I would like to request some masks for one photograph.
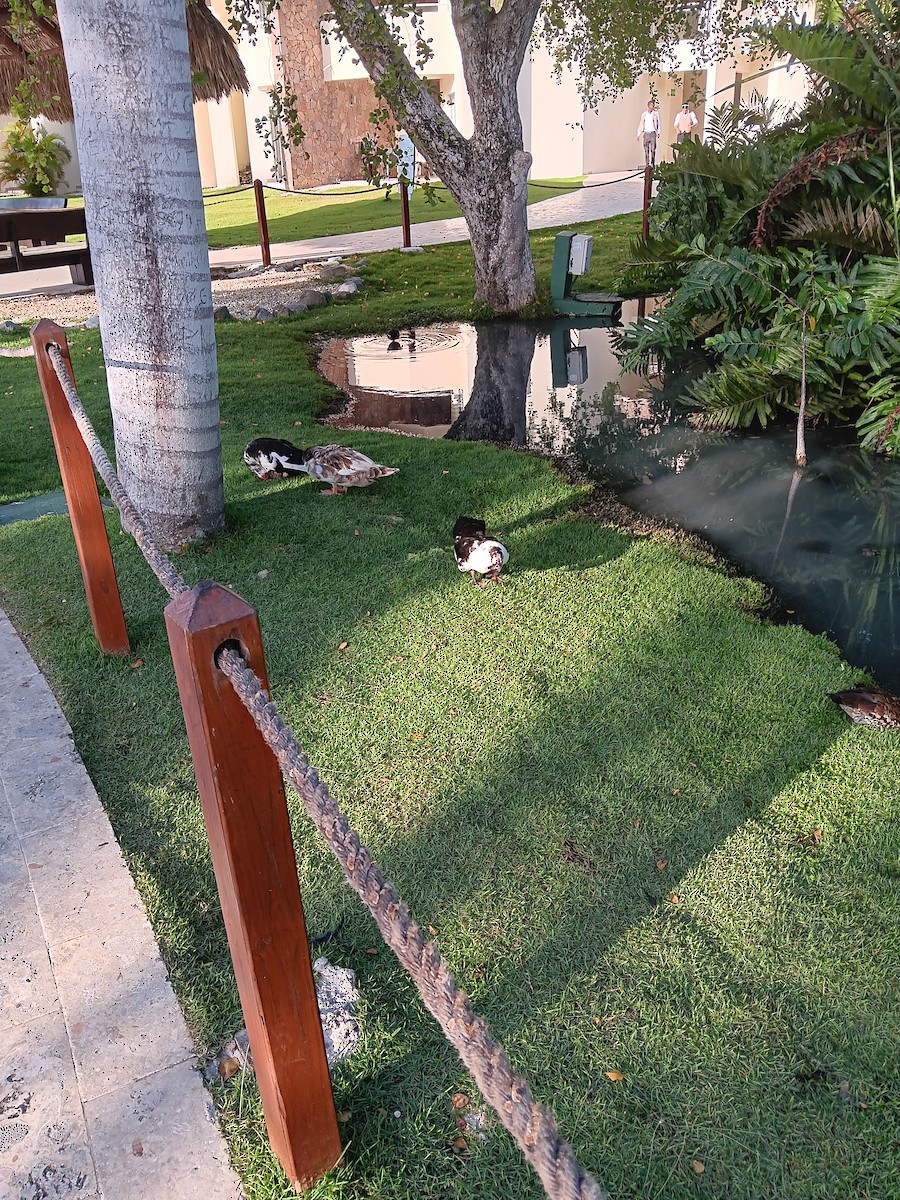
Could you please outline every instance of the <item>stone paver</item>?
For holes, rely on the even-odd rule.
[[[56,700],[5,615],[0,613],[0,826],[0,1198],[10,1200],[239,1200],[240,1190],[198,1071],[193,1047],[131,877]]]

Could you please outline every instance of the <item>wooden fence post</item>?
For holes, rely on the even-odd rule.
[[[263,267],[271,267],[271,254],[264,192],[262,182],[256,178],[254,185],[258,225]]]
[[[401,205],[402,234],[403,244],[404,248],[411,248],[411,237],[408,184],[401,181],[399,186]]]
[[[239,646],[247,662],[267,687],[261,636],[255,609],[220,584],[204,583],[177,597],[165,609],[166,624],[208,835],[226,929],[272,1148],[294,1186],[307,1187],[339,1161],[341,1148],[313,976],[284,789],[278,764],[224,673],[215,665],[214,654],[226,641]]]
[[[50,343],[58,345],[71,376],[72,372],[68,344],[64,330],[54,322],[44,319],[35,324],[31,331],[38,375],[46,405],[95,635],[102,651],[107,654],[128,654],[130,647],[108,537],[91,457],[76,424],[48,353]]]

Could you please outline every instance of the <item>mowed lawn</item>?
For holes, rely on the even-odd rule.
[[[363,184],[346,186],[315,193],[287,192],[273,186],[264,188],[265,206],[270,239],[272,243],[339,235],[393,227],[400,228],[402,220],[400,195],[397,187],[374,189]],[[210,190],[203,193],[209,246],[213,249],[260,244],[254,188]],[[421,187],[412,188],[409,199],[410,219],[412,224],[459,217],[461,211],[444,186],[435,183],[433,205],[426,197]],[[580,189],[580,179],[530,181],[528,187],[528,205]],[[84,202],[82,197],[69,197],[68,206],[81,207]]]
[[[247,440],[266,433],[305,445],[334,439],[314,418],[334,393],[312,372],[313,334],[382,324],[409,309],[398,255],[370,258],[367,299],[284,322],[218,326],[227,530],[177,557],[188,580],[218,579],[259,607],[273,694],[352,822],[423,925],[431,927],[455,972],[586,1165],[615,1200],[871,1198],[900,1197],[900,1013],[897,991],[900,915],[897,734],[851,726],[825,695],[858,677],[830,644],[797,628],[762,621],[763,588],[723,569],[689,538],[632,532],[581,513],[589,494],[539,458],[489,446],[353,432],[345,440],[401,473],[370,488],[326,501],[310,481],[259,482],[239,458]],[[68,520],[56,516],[0,528],[0,600],[24,634],[60,698],[143,896],[179,997],[200,1045],[214,1050],[242,1024],[162,621],[165,595],[112,514],[108,524],[134,651],[129,659],[102,659],[93,641]],[[497,1121],[462,1140],[451,1098],[461,1091],[481,1110],[474,1087],[292,798],[300,880],[311,934],[339,930],[324,950],[332,962],[354,969],[362,997],[360,1049],[333,1073],[346,1157],[310,1194],[318,1200],[538,1199],[542,1189]],[[215,1089],[236,1165],[252,1200],[283,1200],[293,1193],[268,1151],[253,1082],[237,1078]],[[32,361],[0,359],[3,412],[18,424],[19,476],[45,491],[54,481]],[[511,550],[506,583],[479,591],[456,571],[449,532],[459,513],[479,514]],[[111,445],[98,335],[72,336],[77,384]],[[422,278],[446,261],[419,255]]]

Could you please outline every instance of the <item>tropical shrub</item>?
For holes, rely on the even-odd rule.
[[[17,185],[29,196],[35,197],[55,193],[64,174],[65,166],[71,156],[63,140],[39,127],[35,128],[30,120],[20,119],[11,124],[7,130],[0,163],[0,175],[5,181]]]
[[[898,11],[884,12],[871,0],[846,27],[790,22],[768,32],[772,47],[808,65],[817,80],[805,113],[776,128],[761,114],[759,137],[750,141],[753,122],[718,109],[713,144],[684,143],[672,164],[660,166],[658,194],[651,209],[651,239],[635,245],[622,289],[634,294],[660,284],[669,294],[661,310],[619,338],[625,365],[634,370],[688,351],[700,352],[709,370],[689,391],[700,420],[715,428],[767,423],[781,411],[798,412],[798,462],[805,415],[856,419],[863,446],[888,454],[900,454],[900,212],[895,171],[895,130],[900,124]]]

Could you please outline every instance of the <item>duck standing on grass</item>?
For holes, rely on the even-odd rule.
[[[900,729],[900,698],[880,689],[857,683],[852,689],[828,695],[841,708],[854,723],[892,729]]]
[[[314,479],[331,484],[331,489],[320,494],[335,495],[345,492],[348,487],[364,487],[379,479],[395,474],[400,469],[383,466],[358,451],[338,445],[315,446],[302,450],[286,440],[271,438],[258,438],[249,443],[243,453],[244,462],[257,477],[264,480],[306,474]]]
[[[473,584],[482,588],[489,582],[499,582],[500,573],[509,556],[506,548],[497,540],[487,537],[485,523],[478,519],[461,516],[456,521],[453,531],[455,556],[459,570],[470,574]],[[479,574],[484,577],[480,580],[475,577]]]

